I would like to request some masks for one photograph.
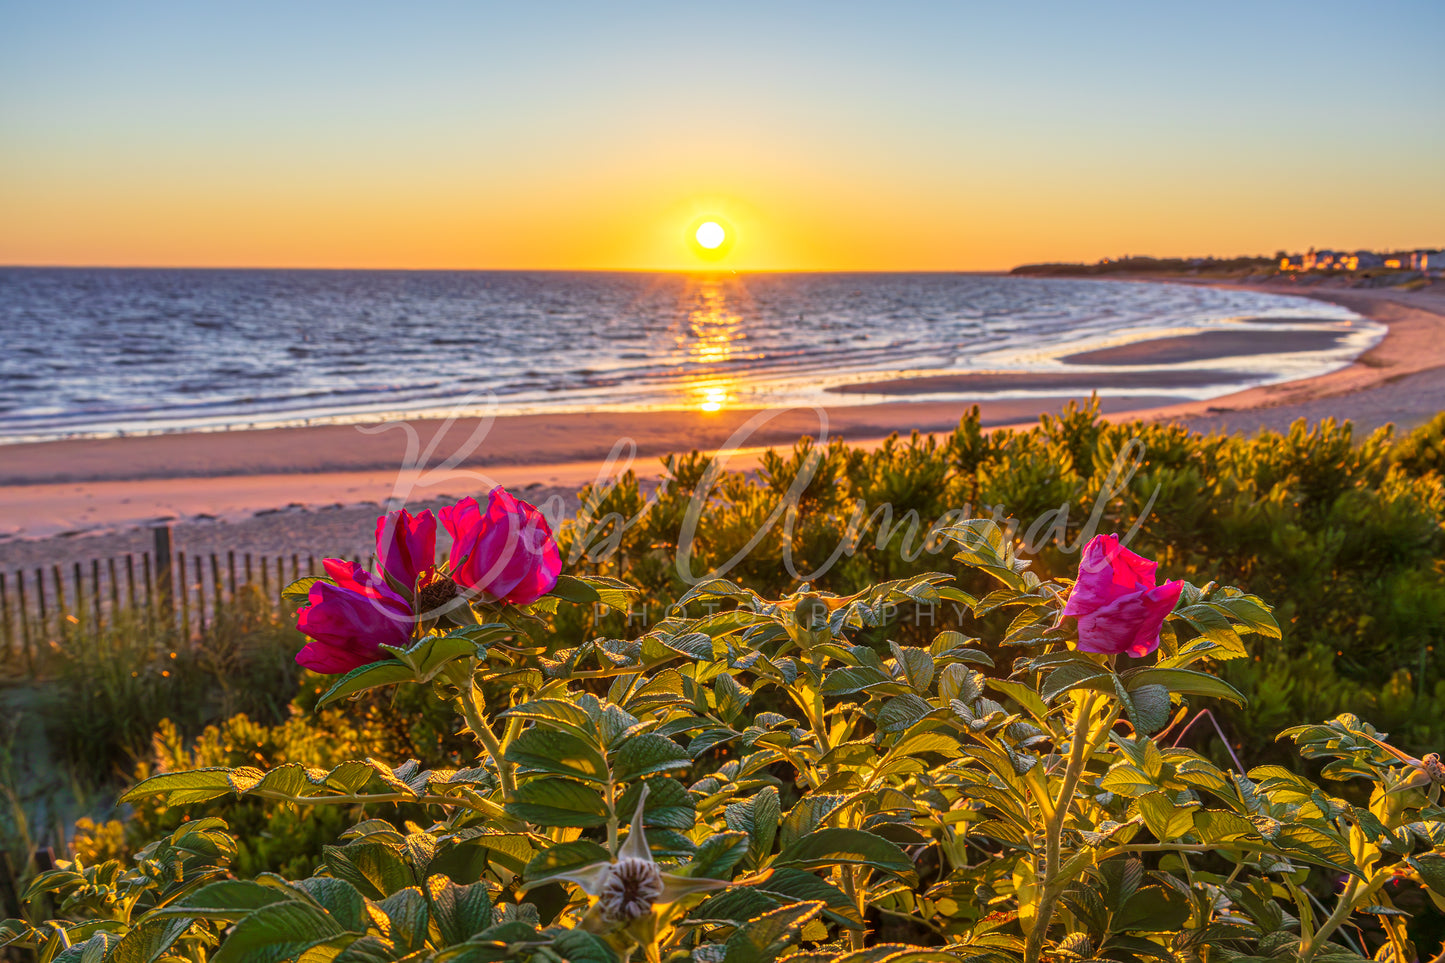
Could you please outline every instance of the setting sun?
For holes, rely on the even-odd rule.
[[[709,250],[714,250],[721,246],[726,238],[726,233],[722,226],[715,221],[706,221],[697,228],[695,235],[698,244]]]

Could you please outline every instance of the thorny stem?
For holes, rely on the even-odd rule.
[[[1347,921],[1362,900],[1370,898],[1391,877],[1388,871],[1381,870],[1374,873],[1369,881],[1363,885],[1359,877],[1351,875],[1344,890],[1339,896],[1334,910],[1308,939],[1302,941],[1299,949],[1300,961],[1308,963],[1341,925]],[[1357,827],[1352,830],[1352,853],[1357,864],[1363,865],[1366,845],[1363,833]]]
[[[1040,897],[1033,927],[1026,940],[1024,956],[1025,963],[1038,963],[1058,898],[1062,892],[1062,884],[1057,878],[1060,868],[1062,831],[1077,784],[1089,759],[1093,741],[1092,715],[1098,696],[1090,690],[1079,705],[1075,719],[1070,757],[1059,789],[1058,800],[1045,826],[1045,850],[1043,870],[1040,876]],[[1110,727],[1114,717],[1112,713],[1103,721]]]
[[[515,781],[510,766],[504,761],[504,752],[494,733],[482,717],[477,703],[474,677],[476,666],[474,659],[464,679],[458,679],[459,694],[457,702],[468,727],[496,764],[504,802],[511,802],[515,792]]]

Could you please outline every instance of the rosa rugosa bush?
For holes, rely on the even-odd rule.
[[[1409,914],[1432,902],[1445,909],[1445,771],[1436,755],[1415,758],[1351,715],[1286,732],[1332,789],[1275,766],[1231,773],[1166,738],[1193,711],[1213,699],[1241,699],[1209,666],[1244,655],[1243,635],[1279,635],[1262,601],[1230,587],[1166,583],[1163,610],[1152,564],[1109,541],[1091,547],[1078,580],[1040,580],[994,522],[973,519],[947,528],[960,562],[993,579],[993,591],[971,596],[944,573],[919,575],[840,597],[804,587],[773,599],[721,578],[701,582],[640,637],[551,645],[547,617],[564,603],[628,605],[624,583],[562,575],[530,604],[507,601],[511,590],[456,591],[444,613],[412,608],[411,638],[375,642],[383,657],[337,677],[322,703],[383,686],[418,686],[454,707],[477,746],[476,758],[457,770],[360,758],[325,770],[298,765],[161,772],[126,794],[197,807],[231,794],[288,805],[344,805],[357,816],[310,879],[233,879],[226,869],[235,844],[215,819],[193,819],[130,866],[68,862],[34,881],[26,898],[55,907],[51,918],[0,923],[0,940],[35,950],[44,963],[119,963],[180,957],[230,963],[478,963],[505,960],[856,963],[886,961],[1403,960],[1416,959]],[[902,608],[945,603],[969,607],[984,639],[946,628],[926,646],[873,645]],[[414,594],[471,564],[462,556],[414,575]],[[315,582],[289,589],[310,598]]]

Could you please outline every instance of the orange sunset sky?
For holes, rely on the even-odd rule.
[[[320,4],[27,4],[0,2],[0,264],[504,268],[816,270],[993,270],[1035,260],[1089,260],[1118,254],[1229,255],[1321,246],[1389,248],[1445,244],[1445,60],[1439,53],[1445,10],[1439,3],[1387,3],[1365,18],[1349,5],[1210,5],[1207,13],[1153,4],[620,7]],[[689,229],[712,216],[732,229],[725,258],[706,263],[686,241]]]

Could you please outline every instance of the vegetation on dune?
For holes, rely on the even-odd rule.
[[[1445,415],[1397,442],[1386,430],[1361,440],[1334,423],[1251,439],[1204,437],[1167,425],[1111,425],[1074,406],[1029,431],[984,433],[973,413],[947,438],[895,438],[874,451],[806,441],[767,458],[755,478],[719,473],[699,454],[669,458],[670,484],[647,496],[630,475],[605,490],[583,490],[583,512],[556,533],[563,577],[548,595],[515,594],[521,570],[461,613],[433,575],[416,576],[406,608],[424,635],[361,661],[339,681],[307,673],[296,688],[291,614],[256,602],[224,617],[197,651],[162,649],[137,626],[69,665],[49,706],[53,738],[90,779],[132,770],[126,821],[81,824],[72,854],[50,875],[31,864],[0,940],[44,963],[187,959],[564,959],[819,960],[1351,959],[1441,949],[1445,886],[1445,813],[1439,803],[1445,690],[1436,643],[1444,627]],[[1112,531],[1183,586],[1148,658],[1102,653],[1063,612],[1085,542]],[[318,604],[317,583],[303,579],[288,604]],[[466,551],[441,573],[477,566]]]

